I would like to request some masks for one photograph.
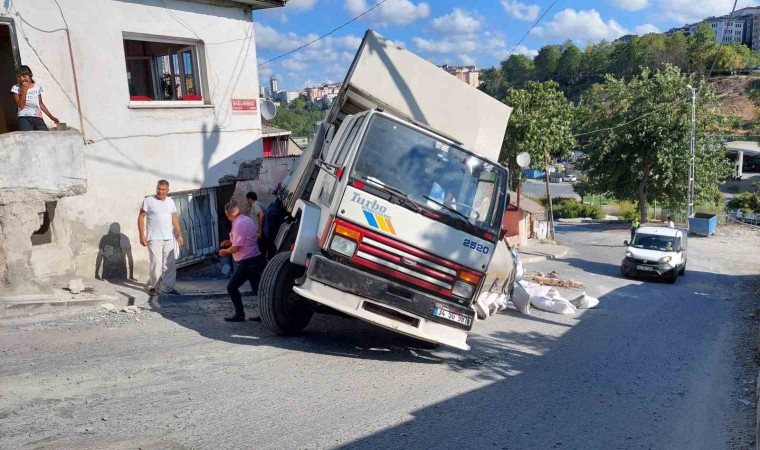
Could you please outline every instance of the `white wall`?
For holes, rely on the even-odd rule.
[[[98,242],[112,223],[118,223],[134,248],[139,248],[136,219],[142,198],[154,192],[157,179],[164,178],[170,181],[173,192],[217,185],[222,175],[238,173],[234,161],[255,159],[262,156],[260,115],[236,115],[230,111],[230,98],[257,99],[259,90],[250,9],[173,0],[59,0],[71,37],[84,122],[88,191],[86,195],[64,199],[59,202],[56,220],[74,222],[71,245],[77,257],[77,272],[92,275]],[[204,42],[206,79],[204,97],[211,104],[187,109],[130,109],[123,45],[124,32],[187,39],[199,39]],[[17,0],[0,7],[0,15],[15,19],[22,63],[30,66],[44,89],[43,99],[51,112],[70,126],[80,128],[71,64],[65,31],[55,31],[66,26],[53,0]],[[148,253],[136,250],[136,262],[145,261]]]

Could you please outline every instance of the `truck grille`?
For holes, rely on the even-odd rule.
[[[376,270],[407,282],[449,297],[457,275],[457,270],[452,264],[414,248],[371,233],[365,232],[359,246],[353,262]]]

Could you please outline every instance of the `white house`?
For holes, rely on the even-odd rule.
[[[259,89],[252,12],[258,9],[284,6],[286,0],[19,0],[0,4],[0,88],[9,93],[0,98],[0,289],[16,289],[22,282],[75,273],[91,276],[106,263],[121,264],[128,251],[135,262],[136,276],[144,279],[147,254],[139,245],[136,218],[143,197],[154,193],[157,179],[167,179],[182,219],[186,243],[179,256],[186,262],[214,250],[219,242],[219,206],[235,190],[235,182],[257,177],[253,162],[262,157],[262,126],[258,109]],[[53,114],[75,131],[16,132],[16,112],[9,90],[15,83],[15,68],[21,64],[31,66],[35,80],[44,88],[43,100]]]

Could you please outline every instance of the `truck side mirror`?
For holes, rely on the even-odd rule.
[[[626,247],[630,245],[628,241],[626,239],[624,242],[624,246],[626,246]]]

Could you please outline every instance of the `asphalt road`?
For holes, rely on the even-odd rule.
[[[28,319],[0,323],[0,448],[139,448],[202,449],[389,448],[632,449],[746,449],[754,446],[754,384],[757,373],[754,356],[760,263],[758,235],[740,231],[704,239],[691,239],[687,274],[675,284],[620,279],[618,267],[627,230],[605,229],[598,225],[557,226],[559,239],[571,249],[566,259],[530,265],[529,270],[551,270],[586,283],[588,294],[600,297],[600,307],[571,317],[539,312],[527,317],[511,309],[476,325],[470,353],[442,348],[431,350],[413,341],[355,320],[319,316],[303,336],[287,339],[274,336],[256,322],[228,324],[220,319],[231,308],[224,299],[157,303],[137,314],[96,312],[46,320]]]
[[[550,184],[550,190],[552,198],[560,197],[569,198],[574,198],[580,200],[580,196],[575,193],[572,187],[572,183],[564,182],[559,183],[555,182]],[[522,188],[525,193],[526,194],[534,198],[545,198],[546,194],[546,185],[544,180],[528,180],[523,183]]]

